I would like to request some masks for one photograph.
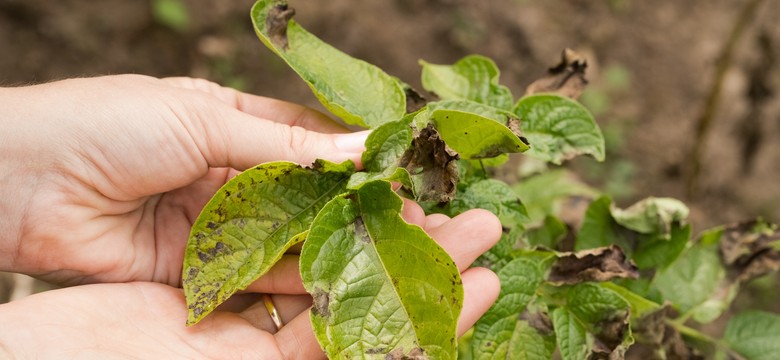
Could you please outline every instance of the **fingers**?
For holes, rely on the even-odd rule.
[[[458,321],[457,330],[458,336],[463,335],[492,305],[496,300],[500,291],[500,282],[496,274],[489,270],[484,268],[472,268],[465,271],[461,274],[464,290],[464,301],[462,310]]]
[[[286,324],[305,311],[311,306],[312,300],[310,296],[306,295],[272,295],[271,300],[281,319],[282,324]],[[272,333],[276,333],[280,329],[277,329],[262,298],[258,295],[253,304],[238,314],[243,318],[259,329]]]
[[[264,275],[247,287],[244,291],[249,292],[283,294],[306,294],[306,290],[303,286],[299,268],[299,257],[296,255],[286,254]]]
[[[324,133],[347,133],[348,129],[319,112],[304,106],[280,100],[244,93],[231,88],[223,87],[207,80],[184,77],[175,77],[162,79],[172,85],[183,88],[201,91],[213,95],[227,104],[241,111],[259,118],[268,119],[275,122],[292,126],[298,126],[313,131]]]
[[[326,359],[325,355],[321,349],[315,337],[309,316],[309,311],[304,311],[286,325],[275,334],[276,339],[284,359],[298,359],[302,360],[315,359]]]
[[[461,272],[468,268],[474,260],[497,243],[501,235],[501,225],[496,216],[486,210],[478,209],[472,209],[453,218],[428,231],[430,236],[440,244],[454,260]]]

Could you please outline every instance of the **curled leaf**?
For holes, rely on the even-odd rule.
[[[538,93],[555,93],[567,97],[575,99],[579,97],[588,83],[585,77],[585,73],[587,66],[587,62],[584,56],[568,48],[562,51],[560,62],[556,65],[548,69],[548,75],[535,81],[528,86],[526,90],[526,95],[530,95]]]
[[[562,253],[555,262],[552,267],[548,276],[548,281],[554,284],[574,284],[591,281],[607,281],[618,278],[638,278],[639,274],[635,265],[628,259],[619,247],[612,245],[612,246],[570,253]]]
[[[252,8],[251,15],[256,34],[264,44],[284,60],[309,86],[315,95],[326,108],[347,123],[365,127],[374,128],[386,122],[397,120],[404,116],[406,109],[406,94],[399,81],[375,66],[352,57],[332,47],[307,31],[291,18],[294,12],[285,1],[275,0],[258,0]]]

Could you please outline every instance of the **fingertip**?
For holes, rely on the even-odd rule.
[[[498,276],[492,271],[488,269],[476,267],[467,270],[461,274],[464,290],[464,300],[462,312],[458,320],[458,336],[462,335],[480,319],[496,301],[499,295],[501,286]]]
[[[425,213],[421,206],[412,200],[403,198],[403,205],[401,214],[404,220],[408,223],[424,227],[426,219]]]
[[[497,216],[488,210],[480,209],[471,209],[455,217],[454,220],[461,221],[479,227],[482,235],[483,241],[491,247],[497,243],[502,235],[503,231],[502,225]]]

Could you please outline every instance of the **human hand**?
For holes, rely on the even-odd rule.
[[[198,324],[188,328],[184,326],[187,315],[182,291],[165,284],[138,283],[87,285],[46,292],[0,306],[0,318],[4,320],[0,332],[0,356],[5,352],[13,358],[129,358],[170,359],[182,358],[237,359],[325,359],[314,335],[306,310],[311,306],[311,297],[298,295],[274,295],[274,302],[285,325],[277,332],[263,304],[249,305],[258,298],[251,294],[237,295]],[[483,210],[471,210],[452,219],[437,214],[426,217],[419,206],[406,200],[403,215],[407,221],[420,225],[450,254],[460,270],[464,288],[464,303],[458,326],[458,333],[463,334],[490,306],[498,295],[500,285],[495,274],[483,268],[467,268],[478,256],[496,243],[501,235],[501,225],[493,214]],[[45,338],[45,346],[38,345]]]
[[[185,78],[163,79],[131,75],[69,80],[22,88],[0,88],[0,141],[0,249],[0,264],[0,270],[23,272],[58,284],[76,284],[96,282],[153,281],[176,286],[180,284],[183,251],[192,223],[210,197],[236,172],[266,161],[287,160],[307,165],[318,157],[338,162],[348,159],[359,161],[366,133],[334,134],[347,131],[323,115],[298,105],[241,93],[205,81]]]

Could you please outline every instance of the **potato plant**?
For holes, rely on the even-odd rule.
[[[567,50],[561,62],[516,100],[509,88],[499,84],[499,70],[491,59],[472,54],[449,65],[422,63],[422,86],[438,99],[429,102],[407,84],[372,65],[350,57],[318,39],[291,19],[295,12],[282,0],[259,0],[250,13],[258,38],[302,77],[325,107],[346,123],[374,129],[367,141],[360,172],[350,161],[339,164],[319,160],[309,167],[287,162],[263,163],[238,175],[217,192],[194,223],[184,258],[183,281],[189,313],[188,326],[197,323],[224,301],[268,271],[291,246],[303,242],[299,265],[304,286],[314,299],[309,318],[325,354],[334,359],[551,359],[557,351],[562,359],[622,358],[632,346],[642,347],[658,358],[697,358],[704,354],[724,358],[769,359],[780,351],[780,316],[752,311],[732,316],[722,337],[712,337],[697,330],[697,325],[712,322],[726,311],[742,283],[778,268],[780,236],[776,226],[760,220],[708,230],[692,240],[686,205],[671,198],[649,198],[622,209],[607,196],[575,181],[562,169],[543,171],[512,185],[490,177],[491,168],[501,166],[509,153],[522,153],[533,160],[557,165],[579,154],[604,159],[604,137],[590,113],[575,100],[584,85],[585,62]],[[402,195],[420,202],[429,211],[454,216],[474,207],[494,211],[505,229],[501,241],[476,262],[497,272],[503,286],[498,300],[465,337],[457,340],[456,325],[464,297],[459,272],[447,253],[420,228],[401,219]],[[591,201],[577,230],[559,218],[561,202],[574,197]]]

